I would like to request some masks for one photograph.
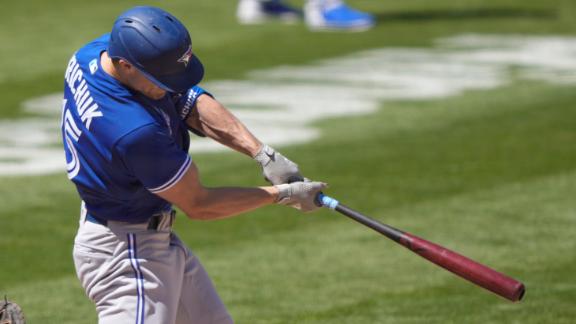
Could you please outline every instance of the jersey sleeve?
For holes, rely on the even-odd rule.
[[[183,176],[190,166],[192,162],[189,154],[179,147],[169,134],[157,125],[151,124],[140,128],[123,137],[116,145],[116,149],[129,173],[136,177],[151,193],[159,193],[168,189],[178,182]]]

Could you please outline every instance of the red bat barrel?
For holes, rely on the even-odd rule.
[[[323,196],[324,201],[321,203],[325,206],[335,210],[344,215],[371,228],[402,245],[424,258],[447,270],[471,282],[511,301],[519,301],[523,298],[525,291],[524,285],[520,282],[488,267],[443,247],[413,235],[394,228],[388,225],[383,224],[356,211],[344,205],[329,197]]]
[[[525,291],[524,285],[520,282],[477,262],[448,249],[413,235],[405,232],[398,242],[420,256],[455,274],[492,292],[514,302],[522,299]]]

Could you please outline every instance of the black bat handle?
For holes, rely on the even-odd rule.
[[[317,197],[318,205],[334,210],[376,231],[397,242],[403,237],[405,233],[399,230],[388,225],[383,224],[350,208],[340,203],[335,199],[331,197],[327,196],[320,192]]]

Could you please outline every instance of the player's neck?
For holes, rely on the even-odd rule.
[[[106,73],[122,83],[122,80],[113,63],[111,58],[108,55],[106,51],[105,51],[101,53],[100,62],[103,69]]]

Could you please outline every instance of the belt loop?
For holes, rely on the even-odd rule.
[[[157,230],[161,222],[162,215],[157,215],[155,216],[153,216],[149,219],[147,229],[150,230]]]
[[[170,222],[169,222],[171,229],[175,220],[176,214],[176,210],[172,209],[170,212]]]

